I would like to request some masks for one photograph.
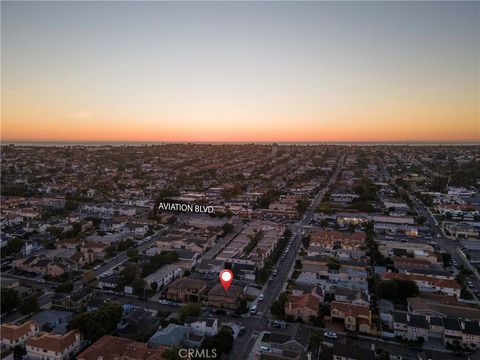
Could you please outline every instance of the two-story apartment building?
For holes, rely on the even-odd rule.
[[[332,321],[336,319],[340,319],[344,321],[344,325],[347,331],[358,331],[362,333],[370,333],[372,322],[371,312],[369,306],[359,305],[344,302],[332,301],[331,304],[331,317]]]
[[[207,294],[206,299],[204,302],[206,306],[209,306],[221,308],[234,310],[240,308],[240,298],[243,292],[241,287],[235,286],[230,286],[229,290],[225,291],[221,284],[216,284]]]
[[[39,326],[36,322],[32,321],[28,321],[20,325],[16,325],[11,323],[5,323],[0,326],[0,343],[3,348],[13,348],[18,345],[22,346],[29,338],[36,335],[39,331]]]
[[[77,330],[72,330],[62,335],[53,333],[44,333],[38,334],[28,339],[25,344],[28,357],[34,359],[63,360],[71,359],[73,355],[79,351],[82,344],[82,338],[80,332]]]
[[[165,297],[179,302],[200,302],[203,296],[207,290],[207,283],[204,281],[199,279],[179,278],[169,285],[165,293]]]

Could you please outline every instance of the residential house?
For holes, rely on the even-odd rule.
[[[436,316],[431,316],[427,315],[426,317],[429,322],[430,327],[429,332],[429,336],[433,338],[441,338],[443,337],[444,329],[443,321],[442,317]]]
[[[184,324],[189,330],[189,334],[201,336],[216,336],[219,330],[218,327],[218,319],[212,318],[198,318],[189,316],[185,319]]]
[[[428,342],[429,333],[430,325],[425,316],[412,314],[408,314],[407,329],[407,339],[409,340],[416,341],[423,340],[424,342]]]
[[[370,299],[369,294],[365,291],[361,289],[353,289],[340,287],[336,287],[333,289],[334,295],[334,300],[342,302],[348,302],[357,305],[361,305],[368,306],[370,303]]]
[[[200,302],[207,290],[207,284],[205,281],[198,279],[183,278],[179,278],[169,285],[165,293],[165,297],[179,302]]]
[[[183,272],[181,268],[174,264],[169,264],[163,266],[159,269],[153,273],[144,278],[145,283],[147,287],[152,288],[152,284],[155,283],[157,284],[157,290],[163,289],[165,287],[169,284],[175,279],[181,276]]]
[[[39,325],[34,321],[29,320],[20,325],[9,323],[4,323],[0,325],[0,343],[3,348],[13,348],[16,346],[24,344],[26,340],[35,335],[39,332]]]
[[[81,244],[80,251],[83,253],[93,253],[94,258],[97,259],[101,259],[103,260],[107,254],[107,251],[106,251],[109,246],[108,244],[100,242],[88,241],[86,241]]]
[[[71,359],[74,354],[79,351],[82,344],[82,338],[80,332],[77,330],[71,330],[63,335],[52,333],[40,333],[28,339],[25,344],[26,345],[27,357],[33,359],[41,359],[58,360]]]
[[[337,249],[342,249],[357,250],[364,244],[365,240],[365,234],[363,233],[342,232],[338,231],[329,231],[322,230],[314,232],[311,236],[310,246],[317,246],[326,249],[334,250]]]
[[[39,326],[42,331],[49,332],[53,332],[59,334],[64,334],[67,332],[67,328],[68,324],[73,317],[73,313],[68,311],[63,311],[48,309],[49,310],[44,310],[32,316],[31,320],[35,321]]]
[[[444,326],[443,341],[445,345],[447,344],[456,345],[460,345],[463,339],[463,335],[462,330],[461,323],[458,319],[450,318],[444,318],[443,321]]]
[[[311,321],[312,318],[318,317],[319,313],[320,302],[320,298],[311,293],[307,294],[297,295],[289,295],[285,304],[285,315],[294,319],[300,319],[305,322]]]
[[[418,287],[421,292],[435,293],[439,293],[451,296],[460,297],[460,293],[461,289],[460,285],[453,279],[442,279],[435,277],[425,275],[409,274],[402,274],[389,272],[383,273],[383,279],[392,280],[398,279],[399,280],[405,280],[414,281]]]
[[[75,312],[80,312],[84,304],[94,297],[94,291],[87,288],[83,288],[79,290],[71,293],[62,293],[56,292],[52,297],[52,308],[60,310],[63,310]]]
[[[168,348],[164,347],[158,347],[154,349],[148,348],[147,344],[143,342],[138,342],[133,340],[115,336],[108,335],[104,335],[82,352],[75,358],[78,360],[118,360],[122,359],[127,360],[163,360],[162,353]]]
[[[185,337],[187,337],[189,330],[187,326],[170,323],[164,328],[158,330],[149,338],[147,342],[149,348],[155,349],[160,346],[174,346],[181,345]]]
[[[360,348],[362,347],[345,346],[342,344],[334,343],[333,348],[331,349],[326,349],[325,353],[331,352],[332,355],[331,360],[369,360],[377,358],[375,353],[372,349]]]
[[[371,312],[369,306],[360,305],[356,305],[337,301],[331,301],[331,320],[339,319],[343,320],[345,328],[350,331],[357,331],[368,334],[371,330],[372,322]]]
[[[307,328],[297,323],[293,325],[288,334],[275,332],[267,333],[261,333],[259,336],[263,337],[259,345],[264,345],[272,350],[267,355],[277,356],[270,359],[305,359],[309,358],[308,344],[310,335],[310,330]]]
[[[215,307],[234,310],[240,308],[240,299],[243,292],[242,288],[233,285],[226,291],[221,284],[216,284],[208,291],[206,299],[204,302],[205,305]]]
[[[117,334],[122,337],[131,338],[136,340],[140,340],[145,341],[154,333],[159,324],[159,319],[150,312],[140,308],[136,308],[125,315],[124,315],[120,321],[117,325]]]
[[[203,274],[219,275],[220,271],[224,268],[224,262],[216,259],[202,259],[196,266],[196,272]]]
[[[408,313],[406,312],[394,311],[392,312],[393,324],[393,330],[396,336],[399,337],[403,338],[407,338],[408,331],[407,327],[408,323]]]
[[[463,323],[462,340],[463,344],[464,344],[476,349],[480,346],[480,326],[478,321],[465,321]]]

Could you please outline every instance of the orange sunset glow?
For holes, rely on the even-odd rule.
[[[479,71],[479,3],[465,3],[453,13],[449,4],[400,4],[370,3],[350,4],[302,3],[198,4],[187,6],[169,3],[113,3],[103,4],[89,3],[73,6],[66,3],[40,3],[36,4],[2,3],[2,113],[1,138],[3,142],[38,141],[259,142],[282,141],[288,142],[433,141],[476,141],[480,140]],[[409,28],[402,27],[403,21],[408,22]],[[138,17],[129,17],[134,10]]]

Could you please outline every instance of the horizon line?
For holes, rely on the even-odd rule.
[[[115,144],[201,144],[271,144],[275,143],[280,144],[476,144],[480,145],[480,139],[467,139],[463,140],[360,140],[356,141],[352,140],[338,140],[334,141],[310,140],[303,140],[299,141],[291,140],[280,140],[234,141],[206,141],[184,140],[102,140],[0,140],[0,145],[33,144],[77,144],[81,145],[88,144],[104,145]]]

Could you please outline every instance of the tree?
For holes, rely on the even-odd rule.
[[[415,282],[414,281],[406,280],[396,280],[398,285],[398,289],[397,296],[400,298],[406,299],[408,297],[413,297],[418,295],[419,291],[417,286]]]
[[[446,252],[442,253],[441,252],[442,258],[442,259],[444,266],[446,266],[450,265],[452,259],[452,255],[449,253],[444,253]]]
[[[349,226],[348,231],[353,233],[355,232],[355,228],[356,228],[354,223],[352,222],[348,224],[350,225]]]
[[[222,227],[223,233],[226,234],[230,233],[234,230],[234,226],[230,223],[225,223]]]
[[[431,183],[430,189],[435,192],[443,192],[447,189],[446,188],[448,181],[448,177],[434,177]]]
[[[98,227],[100,225],[101,221],[101,219],[97,217],[91,216],[85,218],[85,221],[91,221],[93,223],[94,227]]]
[[[188,303],[184,305],[180,309],[179,313],[180,321],[183,322],[187,316],[197,316],[201,314],[201,305],[199,304],[192,303]]]
[[[304,248],[307,249],[309,248],[311,239],[311,235],[309,234],[302,236],[302,243]]]
[[[138,295],[142,295],[145,289],[145,282],[143,279],[139,278],[138,278],[134,280],[132,284],[134,294]]]
[[[66,282],[65,282],[57,286],[56,290],[57,292],[61,292],[65,293],[66,292],[70,292],[72,291],[74,287],[72,282],[70,281]]]
[[[24,240],[18,237],[16,237],[9,241],[8,242],[6,247],[2,251],[2,255],[6,256],[11,255],[19,255],[24,246],[25,242]]]
[[[94,341],[104,335],[112,333],[116,328],[117,324],[122,317],[123,309],[120,304],[113,302],[109,302],[100,306],[98,310],[91,312],[82,313],[74,317],[69,325],[69,329],[78,329],[84,336],[86,340]]]
[[[184,360],[182,359],[184,358],[180,357],[179,352],[182,348],[177,345],[177,346],[167,348],[166,350],[162,352],[162,359],[169,360]]]
[[[159,254],[157,254],[152,257],[149,263],[146,264],[143,268],[142,277],[146,277],[164,265],[168,264],[172,264],[178,260],[178,254],[174,251],[163,251]]]
[[[398,286],[395,280],[384,280],[379,283],[379,294],[380,298],[387,299],[394,299],[396,296],[398,290]]]
[[[110,257],[114,255],[116,250],[114,246],[111,245],[107,247],[105,251],[106,251],[107,257]]]
[[[138,267],[134,264],[129,263],[120,273],[120,275],[123,285],[132,284],[136,277],[137,277]]]
[[[273,302],[270,308],[270,313],[276,317],[280,319],[284,319],[285,315],[285,304],[288,300],[288,296],[286,292],[282,292],[284,293],[280,294],[279,299]]]
[[[13,354],[14,360],[21,360],[27,353],[25,347],[21,345],[16,345],[13,350]]]
[[[154,291],[157,291],[158,287],[158,283],[155,281],[153,281],[150,286]]]
[[[417,217],[416,218],[416,223],[421,226],[424,225],[426,220],[424,216],[419,216]]]
[[[309,341],[309,345],[311,349],[315,349],[319,347],[323,342],[323,335],[322,331],[316,330],[311,333]]]
[[[139,253],[137,249],[131,249],[127,250],[127,253],[126,253],[129,259],[134,262],[137,262],[139,258]]]
[[[257,202],[256,206],[260,208],[268,208],[268,206],[282,194],[280,191],[274,189],[270,189],[260,197],[257,201]]]
[[[305,213],[306,209],[307,210],[310,203],[308,199],[305,198],[301,198],[297,200],[296,205],[296,210],[301,214]]]
[[[20,307],[23,314],[27,315],[36,312],[38,312],[40,309],[37,298],[34,296],[29,296],[23,300]]]
[[[288,238],[292,236],[292,232],[288,227],[284,232],[284,238]]]
[[[220,359],[224,353],[230,353],[233,343],[234,339],[231,333],[227,330],[222,329],[216,336],[206,337],[202,344],[201,349],[207,349],[216,350],[216,355],[215,359]]]
[[[229,209],[227,209],[225,213],[225,216],[229,219],[231,219],[233,215],[233,212]]]
[[[257,271],[256,278],[256,282],[260,284],[264,284],[267,280],[269,276],[270,272],[266,267],[263,267],[263,268]]]
[[[329,257],[327,261],[327,265],[330,270],[339,270],[341,266],[341,265],[338,260],[334,257]]]
[[[70,201],[66,201],[65,205],[65,209],[69,211],[71,211],[76,210],[79,206],[78,202]]]
[[[20,305],[20,300],[18,292],[16,290],[8,288],[2,288],[1,291],[1,312],[3,313],[14,309],[19,307]]]
[[[117,246],[117,250],[122,252],[128,250],[134,245],[134,241],[130,239],[126,239],[128,240],[122,240],[118,241]]]
[[[384,280],[379,282],[378,289],[380,298],[393,300],[395,302],[400,303],[404,303],[408,297],[412,297],[417,296],[419,291],[417,286],[415,282],[408,280],[403,280],[395,279],[393,280]]]

